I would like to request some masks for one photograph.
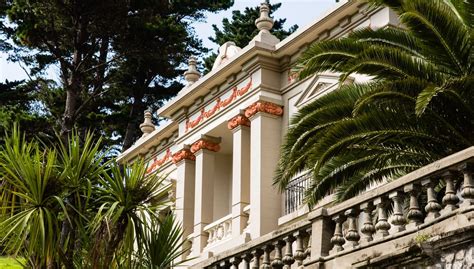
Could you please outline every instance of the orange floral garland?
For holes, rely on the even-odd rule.
[[[155,157],[153,162],[148,168],[146,172],[146,173],[150,173],[156,169],[154,168],[156,168],[162,165],[166,162],[168,161],[168,160],[171,156],[172,155],[170,149],[167,149],[166,153],[164,157],[158,160],[157,157]]]
[[[249,83],[240,90],[236,87],[232,88],[232,93],[227,99],[221,100],[219,96],[216,100],[216,104],[209,110],[205,112],[205,108],[202,108],[200,114],[197,118],[193,120],[187,119],[185,126],[185,132],[187,132],[191,129],[195,127],[199,124],[205,119],[212,117],[216,112],[222,108],[224,108],[230,104],[236,99],[240,96],[242,96],[249,91],[252,86],[252,79],[251,77]]]

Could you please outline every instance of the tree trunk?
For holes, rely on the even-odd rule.
[[[62,118],[60,135],[64,138],[68,136],[72,130],[74,126],[77,100],[77,92],[72,88],[71,88],[66,91],[66,99],[65,110]]]
[[[142,118],[141,116],[143,112],[144,108],[143,100],[144,94],[142,90],[134,90],[134,99],[129,115],[129,120],[126,129],[124,141],[122,151],[123,152],[132,146],[135,141],[136,133],[139,128]]]

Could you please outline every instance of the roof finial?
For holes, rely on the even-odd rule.
[[[155,127],[153,123],[152,122],[152,114],[150,110],[148,109],[144,111],[144,122],[139,126],[143,134],[142,137],[144,137],[155,130]]]
[[[188,82],[188,86],[189,86],[196,82],[201,76],[200,72],[197,69],[197,59],[193,56],[191,56],[188,61],[188,70],[184,73],[184,77],[187,82]]]
[[[260,16],[257,20],[256,18],[255,24],[260,31],[264,31],[269,32],[272,28],[274,23],[273,19],[269,16],[270,9],[268,0],[266,0],[260,4]]]

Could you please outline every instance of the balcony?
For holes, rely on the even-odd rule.
[[[304,203],[304,198],[306,189],[308,188],[311,180],[311,173],[307,173],[294,179],[289,183],[285,190],[285,195],[284,193],[285,201],[285,214],[289,214],[294,212],[300,208]]]
[[[211,248],[221,243],[230,239],[232,234],[232,214],[230,214],[204,227],[204,232],[208,233],[208,239],[206,248]]]
[[[310,212],[305,219],[281,228],[233,249],[221,253],[198,264],[194,268],[266,268],[292,268],[296,266],[300,268],[422,268],[427,266],[461,268],[472,268],[474,251],[474,183],[472,178],[474,159],[474,146],[421,168],[398,179],[370,190],[358,196],[337,205],[317,208]],[[294,198],[291,205],[297,204],[298,198]]]

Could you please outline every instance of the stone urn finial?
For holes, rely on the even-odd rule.
[[[260,8],[260,16],[257,20],[256,18],[255,24],[260,31],[264,31],[269,32],[272,28],[274,23],[273,19],[269,16],[270,9],[268,1],[266,1],[261,3]]]
[[[145,110],[144,115],[144,122],[139,126],[143,134],[142,137],[144,137],[148,135],[150,133],[155,130],[155,127],[153,123],[152,122],[152,114],[150,110]]]
[[[197,69],[197,59],[193,56],[191,56],[188,61],[188,70],[184,73],[184,77],[187,82],[188,82],[188,86],[189,86],[196,82],[201,76],[200,72]]]

